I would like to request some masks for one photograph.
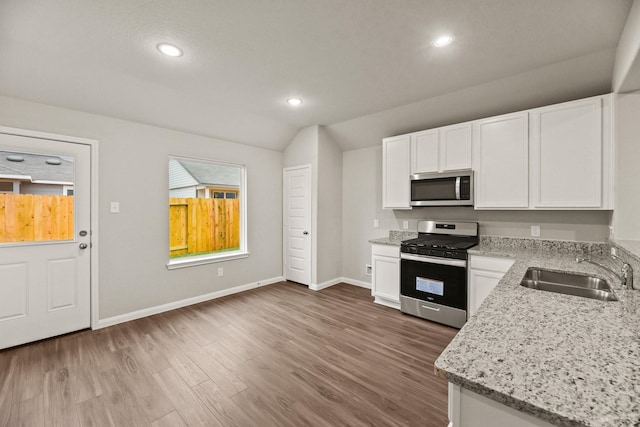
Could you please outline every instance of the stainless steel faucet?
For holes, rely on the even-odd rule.
[[[585,262],[595,265],[607,270],[616,276],[621,282],[621,289],[634,289],[633,280],[633,270],[630,264],[623,261],[623,263],[620,274],[612,270],[611,268],[589,258],[585,258],[578,255],[576,258],[576,262],[580,263]],[[612,258],[621,260],[618,256],[611,254]]]

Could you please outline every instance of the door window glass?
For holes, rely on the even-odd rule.
[[[4,151],[0,151],[0,244],[70,240],[74,238],[74,200],[73,196],[74,180],[74,158],[69,156]]]

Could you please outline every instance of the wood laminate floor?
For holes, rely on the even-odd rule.
[[[95,331],[84,331],[0,352],[0,426],[244,426],[447,426],[447,383],[434,375],[433,362],[458,330],[401,314],[397,311],[373,304],[369,290],[341,284],[316,293],[294,283],[281,283]]]

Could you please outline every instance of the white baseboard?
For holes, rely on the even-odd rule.
[[[318,291],[335,285],[342,282],[342,278],[340,277],[338,278],[332,279],[319,284],[310,284],[309,287],[310,290]]]
[[[401,309],[401,305],[400,302],[390,301],[383,298],[375,297],[374,299],[374,303],[399,310]]]
[[[310,290],[318,291],[340,283],[343,283],[368,289],[371,289],[371,284],[366,282],[354,279],[344,277],[340,277],[318,284],[312,284],[308,286]]]
[[[104,319],[100,319],[94,329],[98,329],[141,318],[187,306],[233,294],[284,281],[284,277],[280,276],[272,278],[234,287],[217,291],[202,295],[173,302],[132,312]]]
[[[362,288],[371,289],[371,283],[358,280],[345,277],[343,277],[341,282],[355,286],[362,287]]]

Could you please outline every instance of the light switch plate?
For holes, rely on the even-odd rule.
[[[113,213],[120,213],[119,202],[111,202],[110,205],[110,212]]]
[[[373,227],[375,228],[379,228],[379,221],[378,219],[374,219],[373,223]]]
[[[532,225],[531,228],[531,236],[534,237],[540,237],[541,233],[541,229],[539,225]]]

